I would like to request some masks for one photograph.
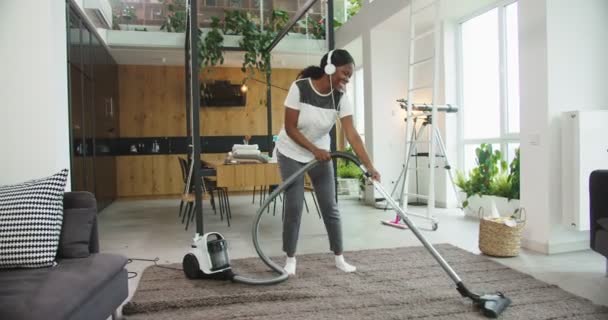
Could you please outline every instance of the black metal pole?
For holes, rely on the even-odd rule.
[[[335,44],[334,23],[334,1],[332,0],[327,0],[327,33],[328,49],[331,50],[335,49]]]
[[[327,3],[326,33],[328,49],[333,51],[335,48],[334,20],[334,5],[333,0],[328,0]],[[333,152],[337,151],[337,132],[335,124],[330,132],[330,150]],[[333,163],[335,186],[335,191],[336,201],[338,201],[337,164],[337,159],[333,158]]]
[[[273,155],[273,147],[272,142],[273,144],[272,121],[272,110],[271,87],[271,71],[266,71],[266,83],[267,81],[266,89],[267,119],[267,141],[269,148],[268,153],[271,158]],[[268,70],[271,68],[270,61],[268,61]]]
[[[186,136],[190,139],[192,135],[191,128],[191,117],[190,113],[191,103],[191,86],[190,79],[191,75],[189,66],[190,56],[189,33],[189,28],[186,28],[185,47],[185,62],[184,66],[185,72],[185,92],[186,102],[185,106],[186,118]],[[189,25],[190,21],[189,15],[187,18],[187,25]],[[191,161],[190,157],[190,153],[188,150],[187,158]]]
[[[197,233],[204,234],[203,223],[201,172],[201,166],[200,155],[201,149],[199,108],[200,110],[200,93],[199,74],[200,68],[198,60],[198,43],[199,39],[197,10],[197,0],[189,0],[189,9],[188,13],[190,22],[188,26],[189,30],[190,56],[189,66],[190,72],[190,92],[189,92],[191,104],[192,141],[193,149],[193,175],[195,190],[195,207],[196,225]]]

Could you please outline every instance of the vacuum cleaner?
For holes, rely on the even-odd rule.
[[[229,260],[227,242],[221,234],[216,232],[211,232],[201,235],[197,233],[194,238],[190,251],[183,259],[183,270],[186,276],[191,279],[205,279],[230,280],[234,277]]]
[[[193,279],[199,278],[231,280],[237,282],[256,285],[266,285],[280,283],[288,278],[287,272],[265,255],[259,244],[258,235],[260,220],[266,209],[272,202],[279,195],[299,177],[318,164],[317,160],[313,160],[289,177],[266,198],[263,204],[258,210],[254,220],[252,231],[252,239],[257,253],[264,263],[279,275],[275,277],[266,279],[255,279],[235,274],[231,270],[226,241],[219,233],[208,233],[202,236],[196,234],[190,252],[185,256],[183,263],[184,271],[187,277]],[[397,212],[399,216],[453,281],[456,285],[457,291],[464,297],[471,299],[474,304],[478,306],[483,315],[490,318],[496,318],[511,304],[511,300],[500,292],[488,294],[477,294],[469,290],[451,267],[421,233],[408,217],[406,213],[378,182],[372,179],[366,168],[362,165],[358,158],[351,154],[342,152],[331,152],[331,158],[342,158],[353,162],[361,169],[367,179],[371,181],[374,186]]]

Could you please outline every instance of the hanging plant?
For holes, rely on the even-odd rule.
[[[199,63],[202,70],[207,70],[211,67],[219,64],[223,64],[224,60],[222,48],[224,38],[220,30],[220,20],[216,17],[212,17],[211,28],[205,35],[202,29],[199,29],[199,38],[202,40],[198,42]],[[201,36],[204,34],[204,38]]]
[[[316,20],[309,15],[306,19],[299,22],[300,26],[304,29],[304,33],[309,32],[314,38],[318,40],[322,40],[326,38],[326,31],[325,16],[318,20]],[[341,22],[335,19],[334,20],[334,30],[336,30],[343,25]]]
[[[246,78],[254,78],[256,70],[267,77],[271,72],[271,53],[266,50],[281,30],[285,27],[289,20],[289,16],[286,11],[278,10],[273,10],[270,18],[266,20],[263,29],[256,23],[250,13],[241,11],[226,11],[223,27],[224,34],[235,34],[242,35],[242,39],[239,42],[239,46],[244,52],[244,59],[242,64],[241,71],[246,74]],[[266,100],[261,99],[259,104],[264,105]]]
[[[220,31],[220,20],[216,17],[212,17],[211,27],[209,31],[205,34],[202,29],[198,29],[198,33],[200,41],[198,43],[198,54],[200,70],[204,78],[209,79],[213,66],[224,64],[224,60],[222,48],[224,39],[222,34]],[[207,88],[208,81],[201,81],[201,101],[206,98],[209,98]]]

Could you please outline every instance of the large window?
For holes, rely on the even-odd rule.
[[[461,23],[460,33],[461,63],[461,96],[462,114],[460,120],[461,162],[466,173],[476,165],[474,149],[482,143],[492,144],[494,148],[501,150],[506,160],[510,161],[514,155],[514,151],[519,145],[519,80],[517,2],[510,2],[494,8]]]

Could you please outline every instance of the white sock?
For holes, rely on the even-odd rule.
[[[284,269],[288,274],[289,275],[295,275],[296,267],[296,258],[294,257],[287,257]]]
[[[335,255],[335,263],[337,268],[345,272],[352,272],[356,271],[356,267],[345,262],[343,255]]]

